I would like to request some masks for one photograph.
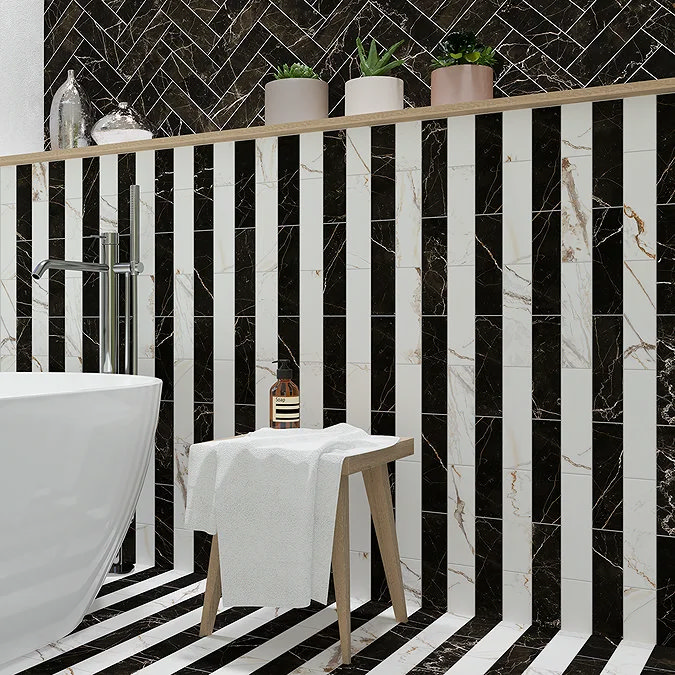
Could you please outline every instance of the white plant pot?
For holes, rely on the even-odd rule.
[[[328,118],[328,84],[322,80],[311,78],[289,78],[278,80],[273,80],[265,85],[265,124],[269,125]]]
[[[356,115],[403,109],[404,105],[404,83],[400,78],[389,76],[366,76],[348,80],[345,84],[345,115]]]

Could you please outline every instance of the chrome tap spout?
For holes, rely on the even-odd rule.
[[[33,278],[39,279],[49,270],[66,270],[86,272],[108,272],[108,266],[100,263],[56,260],[48,259],[40,262],[35,268],[32,274]]]

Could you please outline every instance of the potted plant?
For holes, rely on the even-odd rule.
[[[379,56],[375,40],[371,41],[367,56],[366,51],[361,40],[357,37],[357,47],[361,77],[348,80],[345,84],[345,115],[354,115],[402,109],[404,105],[403,95],[404,91],[404,84],[401,79],[387,74],[393,69],[403,64],[406,59],[399,59],[391,60],[394,54],[404,41],[398,42],[384,52],[383,56]]]
[[[497,62],[494,49],[481,44],[474,33],[468,31],[451,33],[439,46],[438,52],[432,63],[431,84],[431,106],[489,99],[493,97],[493,68]]]
[[[328,84],[319,78],[312,68],[300,63],[289,65],[285,64],[279,67],[274,75],[275,79],[265,85],[265,121],[266,125],[296,122],[324,118],[328,117]]]

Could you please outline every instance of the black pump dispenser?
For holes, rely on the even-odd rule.
[[[291,379],[293,374],[290,364],[288,359],[281,359],[277,361],[278,365],[277,371],[276,375],[279,380],[287,379]]]

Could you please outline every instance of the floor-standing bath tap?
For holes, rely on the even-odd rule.
[[[100,373],[116,373],[137,374],[138,359],[137,354],[137,275],[143,272],[143,265],[140,261],[140,187],[134,184],[130,189],[130,260],[127,264],[119,262],[119,234],[115,232],[106,232],[101,235],[100,262],[89,262],[54,260],[50,259],[41,261],[33,270],[33,277],[39,279],[49,270],[65,270],[100,273],[100,316],[99,339]],[[120,363],[118,276],[125,275],[125,339],[124,364]],[[113,566],[113,572],[128,571],[120,553]]]

